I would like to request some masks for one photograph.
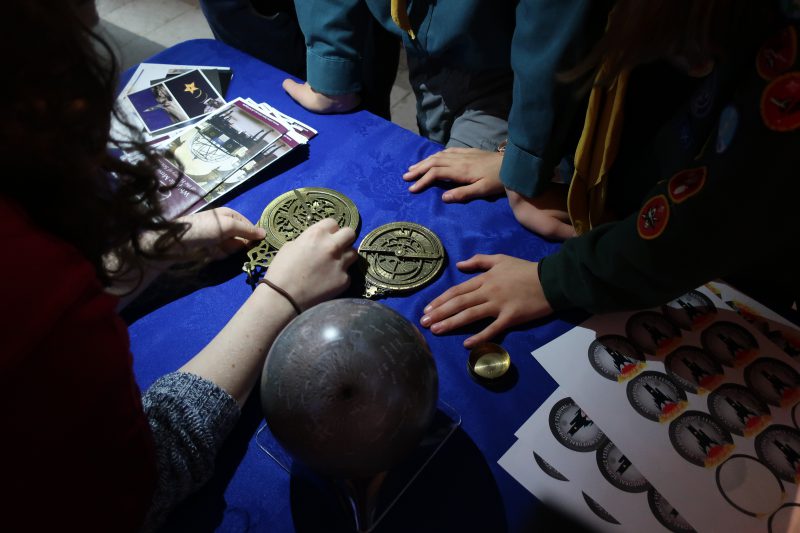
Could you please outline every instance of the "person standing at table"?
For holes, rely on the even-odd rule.
[[[136,167],[113,158],[108,151],[110,116],[115,95],[114,61],[107,44],[89,29],[85,1],[12,0],[5,4],[5,22],[13,24],[17,47],[5,65],[5,82],[0,90],[4,104],[0,126],[0,152],[6,177],[0,195],[0,241],[5,252],[0,267],[1,321],[0,380],[4,501],[3,525],[8,530],[134,531],[155,529],[169,509],[211,477],[216,456],[260,374],[268,348],[278,333],[297,313],[341,292],[348,284],[347,268],[355,261],[354,232],[326,218],[280,249],[265,279],[212,341],[181,368],[158,379],[142,396],[134,379],[127,329],[115,310],[121,302],[115,294],[130,294],[175,260],[221,257],[254,239],[262,239],[265,233],[234,211],[223,207],[173,221],[164,220],[158,204],[159,186],[152,155]]]
[[[417,100],[417,123],[421,135],[452,148],[494,151],[509,137],[509,111],[526,114],[525,119],[538,125],[536,145],[545,153],[558,144],[566,133],[559,129],[549,111],[554,100],[561,101],[569,94],[566,90],[555,95],[555,85],[540,82],[547,80],[564,56],[575,52],[566,48],[567,44],[580,49],[585,19],[592,3],[587,0],[536,0],[488,2],[481,0],[441,0],[437,2],[394,0],[296,0],[298,19],[306,37],[308,82],[302,85],[287,79],[283,85],[287,92],[305,108],[320,113],[347,112],[357,104],[361,87],[356,75],[364,43],[364,30],[370,20],[376,20],[385,28],[402,38],[408,62],[409,78]],[[522,32],[514,30],[515,12],[517,17],[531,17],[536,20]],[[523,119],[512,117],[512,127]],[[532,81],[523,88],[519,80]]]
[[[570,74],[594,70],[596,77],[575,158],[576,166],[567,204],[569,223],[548,214],[554,224],[568,225],[578,235],[538,263],[502,255],[478,255],[457,265],[464,271],[486,271],[443,293],[426,307],[420,323],[440,335],[481,319],[495,318],[489,326],[465,341],[465,347],[484,341],[510,327],[563,309],[580,308],[593,312],[626,310],[660,305],[708,281],[722,277],[779,311],[796,307],[800,291],[796,268],[800,250],[800,232],[796,204],[800,194],[800,182],[795,178],[800,159],[800,63],[797,50],[798,12],[776,3],[729,0],[638,2],[634,0],[618,0],[609,18],[607,31],[591,55]]]
[[[200,0],[201,8],[216,39],[247,53],[299,78],[306,78],[306,47],[292,0]],[[368,21],[365,31],[366,36],[361,71],[356,74],[362,83],[363,89],[361,105],[365,109],[383,118],[390,119],[390,94],[396,75],[398,64],[399,40],[373,21]]]

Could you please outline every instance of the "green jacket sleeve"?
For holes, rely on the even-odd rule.
[[[307,50],[307,81],[316,91],[331,95],[337,95],[361,91],[361,61],[368,19],[371,15],[364,0],[296,0],[295,4],[299,23],[305,37]]]
[[[513,102],[509,117],[509,137],[501,170],[501,179],[506,187],[528,197],[536,196],[547,186],[553,175],[553,171],[565,153],[565,145],[571,137],[577,122],[578,128],[582,123],[586,92],[581,96],[578,85],[585,83],[566,84],[556,81],[557,74],[574,66],[588,53],[604,28],[608,11],[607,3],[587,0],[520,0],[516,10],[516,24],[511,47],[511,63],[514,73]]]
[[[705,177],[700,188],[696,182],[681,188],[680,172],[657,183],[645,197],[640,210],[620,221],[600,226],[582,236],[567,241],[557,253],[545,258],[539,271],[545,295],[554,309],[577,307],[593,312],[619,311],[661,304],[713,279],[752,272],[763,273],[756,279],[796,295],[798,284],[796,270],[800,249],[800,225],[796,204],[800,195],[800,181],[796,176],[800,163],[800,115],[788,118],[798,124],[793,131],[776,131],[767,127],[759,106],[771,105],[771,98],[761,99],[768,82],[759,79],[739,94],[749,93],[749,97],[737,99],[733,107],[738,113],[738,127],[728,147],[720,154],[713,135],[703,156],[689,170]],[[777,82],[789,90],[800,92],[789,80]]]

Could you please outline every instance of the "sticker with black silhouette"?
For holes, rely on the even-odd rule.
[[[558,442],[569,449],[580,452],[589,452],[597,449],[605,436],[601,430],[571,398],[563,398],[554,405],[549,414],[549,423],[551,431]]]
[[[681,334],[680,329],[666,318],[663,314],[652,311],[646,311],[633,314],[626,323],[626,335],[638,348],[644,352],[658,356],[664,355],[679,345],[681,341]]]
[[[745,368],[744,377],[746,385],[767,404],[780,407],[788,407],[794,405],[800,398],[800,374],[789,365],[778,359],[764,357],[757,360]]]
[[[800,514],[800,503],[788,503],[779,508],[768,520],[768,533],[785,533],[793,531],[797,528],[797,518]]]
[[[622,382],[636,376],[646,365],[644,355],[625,337],[618,335],[605,335],[594,340],[589,346],[588,353],[591,366],[602,376],[613,381]]]
[[[773,425],[761,432],[755,440],[755,447],[758,457],[781,479],[790,483],[799,484],[800,480],[800,431],[787,425]]]
[[[700,411],[688,411],[670,423],[669,436],[673,447],[679,455],[692,464],[706,468],[715,467],[731,455],[735,447],[731,434],[709,415]]]
[[[700,348],[689,346],[682,346],[668,355],[665,360],[665,370],[685,391],[702,395],[714,389],[721,384],[724,379],[724,371],[721,365]]]
[[[596,458],[598,467],[601,473],[609,483],[620,490],[633,493],[644,492],[649,488],[649,484],[647,480],[613,442],[608,439],[606,439],[596,453]]]
[[[661,423],[665,423],[672,420],[685,410],[688,404],[686,394],[682,388],[671,378],[664,373],[652,371],[646,371],[630,381],[627,387],[627,397],[634,410],[646,418]]]
[[[566,482],[570,481],[554,467],[550,463],[546,462],[543,458],[534,452],[533,453],[534,459],[537,464],[541,470],[551,477],[557,480]]]
[[[606,510],[598,503],[587,495],[586,493],[582,492],[582,495],[586,503],[593,513],[603,520],[607,522],[612,524],[619,525],[620,523]]]
[[[651,486],[648,490],[647,498],[650,509],[657,520],[665,527],[673,533],[695,533],[695,531],[691,526],[678,512],[656,489]]]
[[[772,420],[769,406],[753,393],[750,389],[738,384],[724,384],[711,393],[708,398],[708,409],[711,414],[725,429],[738,436],[751,437],[763,430]]]
[[[728,503],[739,511],[750,516],[760,518],[770,515],[784,503],[786,496],[784,485],[774,472],[755,457],[739,454],[734,454],[721,464],[716,470],[716,483],[721,494]]]
[[[713,324],[703,331],[701,335],[701,342],[704,349],[721,364],[731,367],[738,367],[748,363],[759,354],[759,346],[754,336],[746,329],[738,324],[725,321],[721,321]]]
[[[665,316],[682,329],[687,330],[699,329],[705,326],[714,320],[717,311],[716,307],[708,297],[699,291],[692,290],[662,306],[661,310]]]
[[[800,357],[800,336],[797,335],[797,332],[783,331],[778,329],[767,332],[767,337],[789,356],[793,358],[797,358]]]

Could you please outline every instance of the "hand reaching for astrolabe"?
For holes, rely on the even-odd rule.
[[[447,290],[425,307],[420,323],[436,334],[443,334],[483,319],[495,318],[486,328],[464,341],[464,347],[470,348],[481,342],[487,341],[510,327],[548,315],[553,311],[544,295],[538,274],[537,263],[524,260],[505,255],[479,255],[456,264],[461,271],[485,271],[470,279]]]

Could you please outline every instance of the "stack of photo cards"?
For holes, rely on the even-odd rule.
[[[111,131],[113,138],[127,140],[132,138],[132,134],[148,143],[157,143],[225,104],[225,96],[233,74],[229,67],[177,65],[142,63],[137,68],[117,98],[116,111],[119,116],[113,118]],[[135,128],[132,133],[128,126]]]
[[[715,282],[691,291],[661,307],[637,312],[597,315],[532,354],[561,386],[518,432],[519,442],[514,445],[536,453],[613,517],[625,531],[652,530],[642,521],[653,518],[669,531],[708,531],[783,532],[799,530],[800,522],[800,365],[797,327],[729,286]],[[519,480],[521,466],[516,462],[500,463]]]
[[[314,129],[283,114],[266,104],[260,104],[248,99],[238,98],[221,107],[203,119],[156,146],[166,156],[160,160],[158,174],[164,189],[162,200],[165,216],[172,218],[194,212],[201,209],[248,179],[279,158],[298,146],[305,143],[317,133]]]

